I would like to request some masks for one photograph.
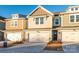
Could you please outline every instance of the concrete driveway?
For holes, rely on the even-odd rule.
[[[79,44],[72,44],[68,45],[62,46],[65,53],[79,53]]]

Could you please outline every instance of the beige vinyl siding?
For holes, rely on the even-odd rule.
[[[12,24],[14,20],[7,20],[6,23],[6,30],[16,30],[23,29],[27,28],[27,21],[25,19],[19,20],[20,19],[16,20],[17,22],[17,26],[13,26]]]
[[[34,16],[36,17],[32,17],[28,18],[28,28],[52,28],[52,16],[47,17],[47,16],[41,16],[43,17],[44,17],[43,22],[43,24],[36,24],[36,20],[34,18],[38,17],[42,17],[40,16]]]
[[[60,16],[62,16],[61,22],[64,24],[60,25],[64,27],[65,26],[79,26],[79,22],[70,22],[70,15],[72,14],[65,14]]]

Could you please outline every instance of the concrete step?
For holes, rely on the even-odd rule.
[[[62,46],[62,42],[60,41],[50,41],[52,42],[48,42],[47,47],[46,45],[45,50],[57,50],[55,51],[59,50],[57,51],[63,50]]]

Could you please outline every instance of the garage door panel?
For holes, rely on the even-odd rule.
[[[67,31],[66,32],[62,32],[62,41],[64,41],[71,42],[69,41],[74,42],[79,42],[79,32],[77,31],[70,31],[72,32]]]
[[[41,38],[41,40],[42,38],[44,42],[47,41],[49,41],[49,33],[42,33]]]
[[[11,41],[20,41],[21,39],[21,33],[7,33],[7,39]]]
[[[48,42],[49,40],[49,33],[30,33],[29,36],[29,41],[32,42]]]

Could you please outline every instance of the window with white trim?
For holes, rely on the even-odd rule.
[[[75,21],[75,17],[76,16],[72,15],[70,17],[70,22],[74,22]]]
[[[13,20],[15,21],[12,21],[12,26],[17,26],[17,21]]]
[[[76,15],[76,22],[79,22],[79,15]]]
[[[79,14],[73,14],[75,15],[70,15],[70,22],[79,22]]]
[[[39,18],[36,18],[36,24],[39,24]]]
[[[79,11],[79,8],[75,7],[77,8],[71,8],[70,11],[75,11],[73,12]]]
[[[40,17],[40,24],[43,24],[44,22],[44,17]]]
[[[36,18],[35,19],[35,23],[38,24],[43,24],[44,22],[44,17],[38,17]]]

